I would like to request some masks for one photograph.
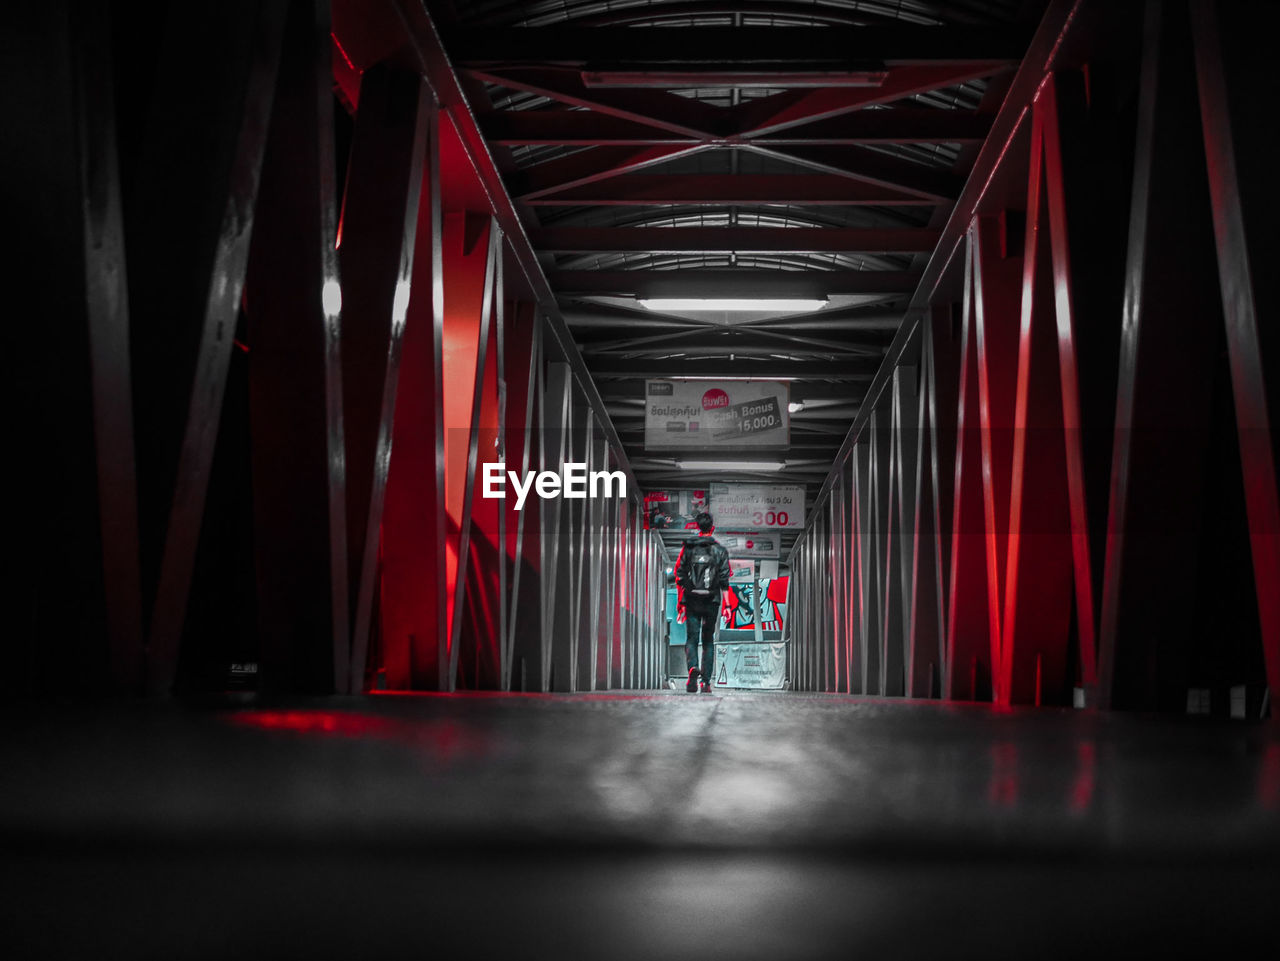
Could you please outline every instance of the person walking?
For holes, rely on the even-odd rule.
[[[721,593],[728,588],[731,574],[727,550],[712,536],[714,525],[710,514],[703,512],[694,517],[700,534],[688,540],[682,548],[675,566],[675,576],[678,592],[677,609],[684,613],[686,625],[686,660],[689,673],[686,690],[691,693],[697,691],[700,677],[702,693],[709,693],[714,675],[715,648],[714,643],[716,620],[721,612]],[[702,646],[701,670],[698,657],[699,640]]]

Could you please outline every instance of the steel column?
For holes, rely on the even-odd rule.
[[[1243,120],[1246,87],[1249,101],[1267,102],[1276,93],[1276,74],[1269,67],[1269,44],[1275,39],[1276,9],[1253,6],[1238,11],[1207,0],[1193,0],[1191,6],[1197,75],[1221,293],[1239,439],[1266,678],[1271,696],[1271,718],[1280,718],[1274,703],[1280,691],[1280,494],[1277,489],[1276,403],[1280,393],[1277,341],[1264,319],[1276,306],[1275,271],[1267,268],[1275,248],[1271,232],[1276,221],[1276,198],[1270,183],[1270,146]],[[1253,19],[1265,15],[1267,27]]]
[[[428,104],[427,157],[419,203],[414,261],[403,337],[383,513],[380,611],[381,635],[388,688],[441,690],[446,661],[444,654],[448,628],[447,580],[445,574],[445,449],[442,359],[444,315],[443,248],[438,112]]]
[[[1223,335],[1204,161],[1186,11],[1152,1],[1147,5],[1129,239],[1099,646],[1099,706],[1185,710],[1186,672],[1192,622],[1183,600],[1194,596],[1198,545],[1212,406],[1211,379],[1204,376],[1203,359],[1217,355]]]
[[[348,568],[352,603],[351,666],[348,694],[363,690],[378,559],[403,332],[410,300],[431,96],[419,76],[380,65],[363,73],[338,238],[343,283],[342,364],[347,476]]]
[[[286,20],[278,86],[264,162],[247,279],[255,534],[261,655],[260,684],[265,688],[325,693],[347,689],[350,665],[340,333],[341,292],[335,246],[336,230],[329,14],[327,1],[294,0]]]
[[[125,281],[126,264],[112,64],[106,6],[57,2],[14,8],[6,19],[5,54],[1,70],[8,145],[3,161],[9,184],[7,233],[16,244],[5,256],[16,302],[4,331],[6,405],[11,413],[11,480],[18,484],[8,533],[4,585],[12,637],[12,674],[17,689],[138,694],[144,682],[143,616],[140,583],[130,344],[130,298]]]

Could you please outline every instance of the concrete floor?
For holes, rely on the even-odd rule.
[[[22,957],[421,957],[436,949],[459,957],[706,958],[945,957],[1218,956],[1253,943],[1280,946],[1274,918],[1280,892],[1280,725],[1193,718],[1115,715],[792,694],[654,694],[393,696],[280,702],[223,700],[199,704],[27,703],[4,707],[0,752],[4,898],[0,918]]]

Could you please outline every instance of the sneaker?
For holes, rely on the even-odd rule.
[[[699,672],[697,668],[691,668],[689,672],[689,677],[686,686],[686,691],[690,693],[696,692],[698,687],[698,678]]]
[[[711,686],[705,679],[700,682],[700,689],[701,693],[711,693]]]

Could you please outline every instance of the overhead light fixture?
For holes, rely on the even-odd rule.
[[[709,298],[705,299],[683,298],[642,298],[637,301],[645,310],[668,311],[791,312],[810,312],[820,310],[828,304],[826,298],[789,298],[773,299],[751,298]]]
[[[626,71],[581,71],[583,85],[589,88],[624,88],[633,87],[686,88],[723,87],[752,88],[881,87],[889,74],[884,69],[857,69],[787,72],[783,71],[751,70],[715,72],[654,69]]]
[[[799,413],[805,410],[805,403],[802,401],[793,401],[788,404],[788,411],[792,414]]]
[[[691,470],[729,470],[752,471],[778,471],[786,467],[785,462],[777,461],[729,461],[707,460],[677,460],[677,465],[680,469]]]

